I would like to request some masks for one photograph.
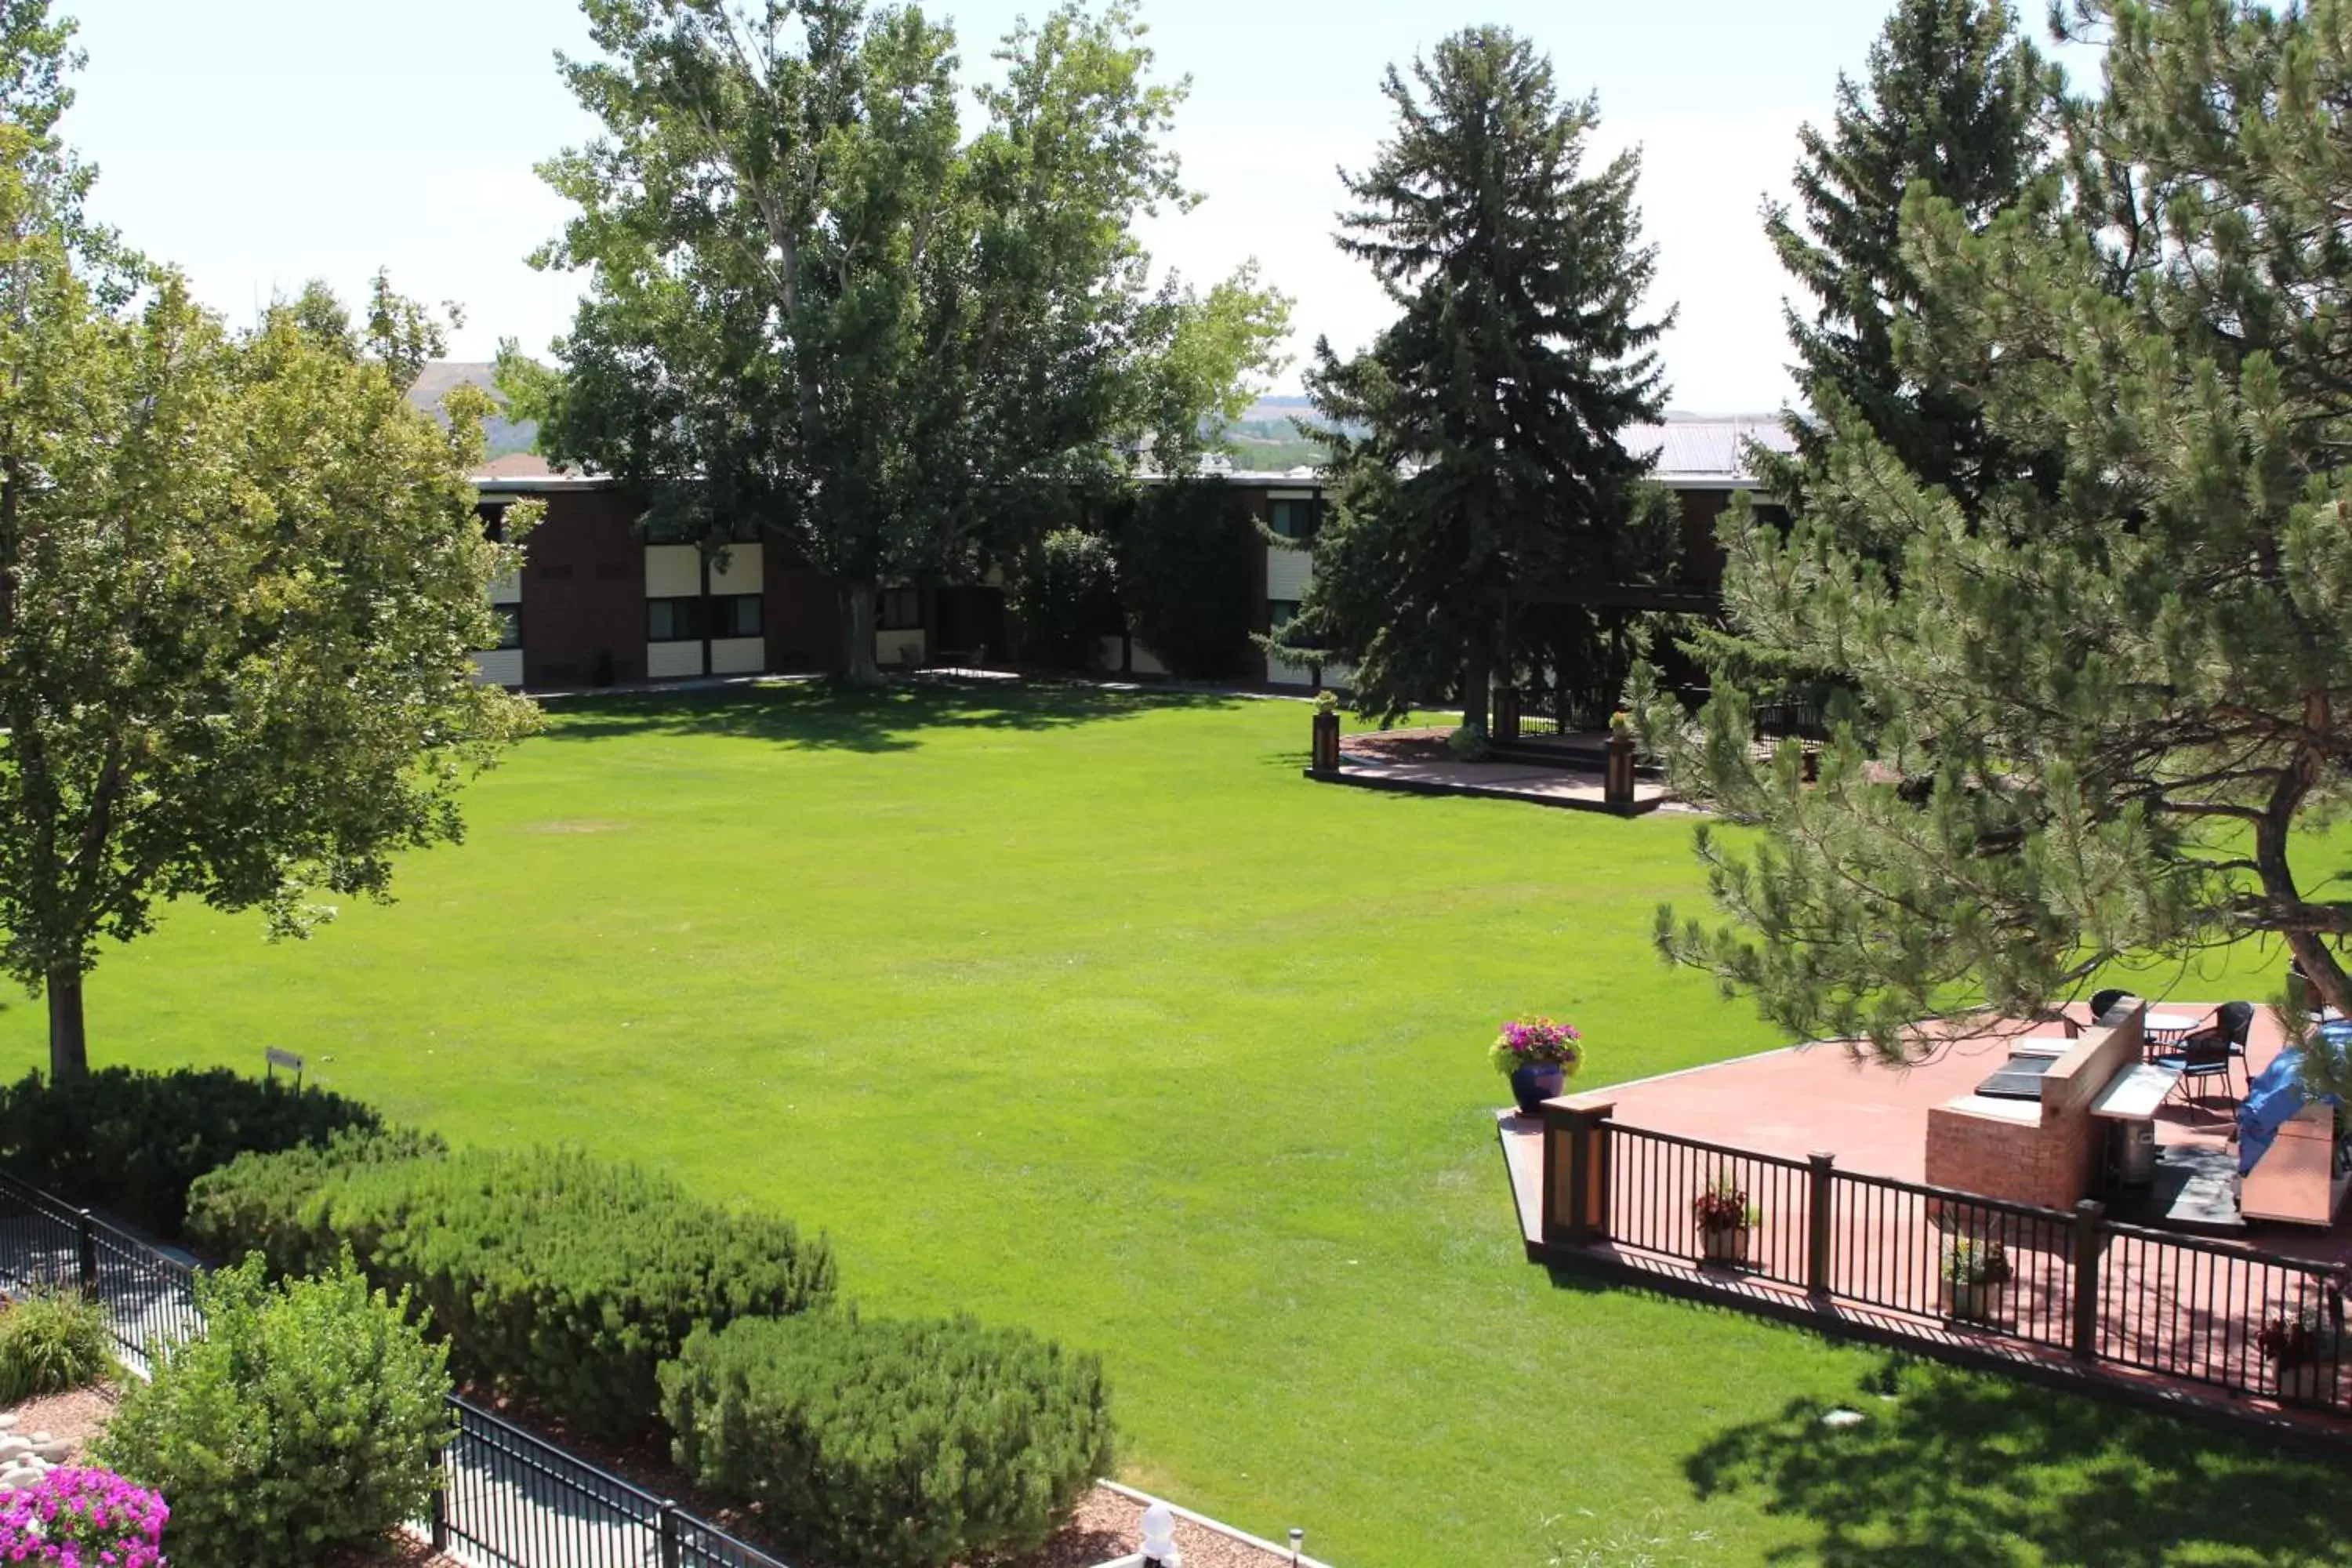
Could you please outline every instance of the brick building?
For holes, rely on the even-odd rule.
[[[648,542],[637,526],[640,509],[617,483],[593,476],[557,474],[535,456],[497,458],[475,478],[486,523],[495,529],[508,506],[529,498],[545,502],[545,518],[526,542],[523,570],[492,587],[505,624],[500,647],[476,656],[483,679],[528,690],[553,690],[737,674],[812,672],[825,669],[839,637],[838,606],[829,580],[796,552],[774,540],[733,544],[716,555],[692,545]],[[1712,531],[1732,492],[1753,484],[1739,460],[1746,440],[1780,441],[1774,420],[1671,418],[1629,440],[1659,451],[1658,479],[1677,493],[1685,538],[1683,598],[1712,598],[1719,585],[1722,560]],[[999,663],[1019,657],[1018,628],[997,585],[887,586],[877,603],[876,657],[885,666]],[[1234,471],[1215,475],[1274,534],[1311,543],[1324,501],[1324,488],[1312,469],[1280,474]],[[1312,574],[1312,552],[1267,548],[1257,546],[1261,631],[1278,631],[1304,596]],[[1163,671],[1150,649],[1129,637],[1105,637],[1097,661],[1104,670],[1150,676]],[[1311,687],[1320,676],[1344,685],[1344,675],[1257,657],[1250,676],[1269,687]]]

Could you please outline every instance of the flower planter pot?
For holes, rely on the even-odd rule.
[[[2275,1370],[2278,1396],[2284,1403],[2313,1405],[2333,1405],[2341,1398],[2346,1388],[2342,1364],[2332,1361],[2313,1361],[2276,1365]]]
[[[1998,1317],[2004,1286],[1999,1283],[1968,1283],[1948,1279],[1944,1283],[1947,1315],[1953,1320],[1990,1324]]]
[[[1703,1227],[1700,1232],[1703,1257],[1706,1261],[1744,1266],[1748,1258],[1749,1229],[1743,1226],[1736,1227]]]
[[[1561,1094],[1566,1079],[1566,1068],[1560,1064],[1543,1064],[1516,1068],[1510,1075],[1511,1087],[1517,1105],[1522,1114],[1531,1117],[1540,1116],[1542,1102]]]

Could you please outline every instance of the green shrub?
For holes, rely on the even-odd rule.
[[[306,1269],[346,1245],[379,1285],[409,1292],[449,1342],[451,1366],[461,1379],[524,1397],[604,1436],[634,1436],[653,1420],[659,1402],[656,1371],[698,1324],[795,1312],[830,1298],[835,1266],[824,1240],[803,1241],[788,1221],[707,1205],[663,1177],[572,1151],[473,1152],[443,1157],[373,1158],[384,1146],[366,1143],[242,1162],[203,1184],[194,1205],[201,1242],[228,1255],[257,1247],[283,1273]]]
[[[452,1436],[445,1352],[426,1342],[410,1319],[409,1303],[374,1292],[346,1258],[322,1277],[270,1287],[258,1258],[240,1267],[199,1277],[198,1296],[207,1321],[203,1338],[165,1349],[151,1384],[129,1379],[120,1410],[94,1447],[94,1460],[163,1494],[172,1508],[163,1543],[173,1568],[302,1568],[425,1515],[434,1483],[433,1456]]]
[[[187,1199],[185,1234],[192,1245],[216,1258],[239,1258],[257,1251],[274,1274],[295,1277],[317,1272],[332,1262],[344,1246],[306,1212],[312,1199],[344,1171],[363,1165],[389,1164],[445,1155],[447,1149],[437,1138],[405,1129],[341,1131],[323,1146],[305,1146],[278,1152],[245,1154],[195,1180]]]
[[[41,1292],[20,1296],[0,1312],[0,1405],[13,1405],[32,1397],[89,1386],[108,1378],[114,1371],[114,1342],[106,1311],[100,1304],[72,1291]]]
[[[340,1131],[380,1128],[381,1118],[363,1104],[319,1089],[298,1091],[279,1081],[245,1078],[226,1069],[139,1072],[115,1067],[58,1084],[33,1074],[0,1089],[0,1165],[25,1180],[114,1212],[166,1237],[181,1236],[188,1188],[195,1179],[247,1152],[269,1152],[326,1142]]]
[[[698,1481],[743,1504],[759,1504],[787,1548],[832,1561],[887,1568],[929,1568],[1037,1547],[1111,1461],[1112,1427],[1100,1363],[1017,1330],[984,1327],[968,1319],[917,1321],[870,1320],[845,1310],[782,1320],[746,1319],[716,1332],[698,1330],[661,1373],[664,1414],[675,1434],[675,1458]]]

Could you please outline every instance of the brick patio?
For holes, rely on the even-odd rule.
[[[1600,1265],[1688,1292],[1733,1297],[1773,1312],[2101,1382],[2168,1401],[2192,1401],[2268,1425],[2340,1436],[2346,1424],[2274,1401],[2275,1373],[2252,1346],[2252,1331],[2264,1315],[2316,1299],[2306,1269],[2263,1257],[2337,1265],[2352,1258],[2352,1229],[2252,1225],[2240,1240],[2195,1240],[2011,1205],[1955,1205],[1914,1189],[1925,1180],[1929,1110],[1967,1095],[2007,1058],[2011,1035],[2049,1034],[2051,1026],[2015,1026],[2003,1037],[1958,1041],[1908,1068],[1854,1059],[1838,1042],[1780,1050],[1595,1091],[1559,1104],[1611,1103],[1603,1238],[1571,1246],[1544,1235],[1544,1138],[1541,1124],[1508,1112],[1497,1118],[1524,1240],[1532,1258]],[[2017,1271],[1993,1326],[1955,1321],[1936,1260],[1954,1227],[2002,1237]],[[1763,1214],[1752,1237],[1749,1268],[1733,1269],[1699,1261],[1688,1201],[1716,1175],[1730,1175]],[[2233,1120],[2223,1106],[2203,1110],[2175,1097],[2158,1114],[2157,1135],[2165,1147],[2224,1150]],[[2258,1073],[2282,1047],[2278,1020],[2263,1008],[2248,1040],[2247,1067]],[[2095,1259],[2095,1330],[2077,1317],[2077,1258]],[[1817,1181],[1832,1188],[1837,1205],[1819,1249],[1812,1247]],[[2318,1397],[2352,1410],[2352,1377]],[[2217,1003],[2167,1002],[2164,1012],[2203,1015]],[[1835,1178],[1807,1163],[1818,1152],[1833,1156]],[[2084,1226],[2098,1233],[2084,1253]]]

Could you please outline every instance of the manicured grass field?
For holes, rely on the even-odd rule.
[[[2344,1474],[2100,1405],[1889,1359],[1735,1315],[1549,1277],[1523,1260],[1488,1109],[1507,1096],[1482,1056],[1498,1017],[1537,1008],[1575,1020],[1592,1046],[1592,1082],[1647,1074],[1778,1043],[1698,978],[1661,969],[1647,946],[1654,903],[1698,897],[1685,817],[1630,822],[1501,804],[1381,795],[1304,782],[1305,710],[1294,704],[1034,691],[838,693],[794,689],[572,705],[469,796],[470,841],[411,859],[395,906],[354,908],[307,945],[265,946],[257,920],[187,908],[100,966],[89,993],[99,1061],[259,1067],[265,1045],[306,1052],[317,1079],[466,1142],[567,1141],[669,1168],[709,1194],[772,1207],[834,1236],[847,1291],[883,1311],[971,1310],[1101,1351],[1115,1377],[1127,1478],[1269,1536],[1303,1523],[1311,1551],[1345,1564],[1526,1564],[1645,1540],[1663,1563],[2340,1563]],[[0,1016],[0,1068],[42,1060],[40,1007],[15,998]],[[1841,1402],[1873,1418],[1841,1433],[1813,1418]]]

